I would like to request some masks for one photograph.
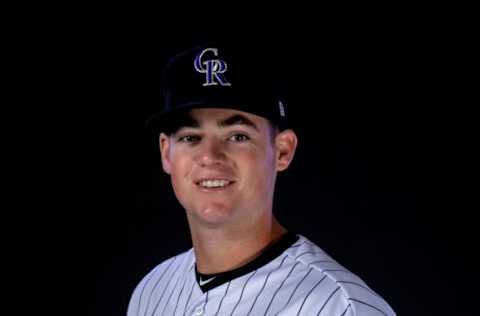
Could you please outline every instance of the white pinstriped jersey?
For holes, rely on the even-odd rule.
[[[362,316],[391,316],[395,314],[391,307],[359,278],[336,262],[317,246],[302,235],[297,235],[299,239],[272,260],[265,264],[215,287],[203,292],[197,281],[195,270],[195,257],[193,249],[178,255],[163,262],[150,272],[137,286],[130,300],[127,316],[206,315],[281,315]]]

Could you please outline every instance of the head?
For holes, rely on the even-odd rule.
[[[191,110],[175,119],[179,123],[159,134],[159,140],[163,170],[170,175],[173,188],[177,198],[186,210],[189,221],[199,225],[220,226],[234,224],[240,227],[259,220],[259,217],[272,216],[273,197],[277,173],[287,169],[293,159],[297,144],[297,137],[291,129],[281,131],[266,118],[250,113],[228,108],[200,108]]]
[[[208,43],[187,50],[173,57],[164,69],[163,97],[164,109],[151,117],[148,123],[160,135],[159,139],[163,170],[170,175],[175,194],[186,210],[190,224],[221,226],[233,222],[239,230],[245,224],[258,222],[259,218],[272,215],[273,196],[277,172],[285,170],[293,158],[297,142],[296,134],[288,128],[283,92],[272,78],[273,71],[269,71],[268,56],[261,56],[261,50],[251,49],[249,45],[241,45],[229,43]]]

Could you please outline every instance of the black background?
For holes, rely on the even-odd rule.
[[[474,190],[467,187],[469,152],[474,144],[469,138],[471,125],[469,115],[464,112],[462,64],[460,42],[447,26],[421,18],[386,16],[374,21],[368,19],[319,21],[307,16],[301,24],[289,23],[293,17],[276,15],[252,24],[245,21],[229,24],[200,19],[195,25],[180,17],[162,22],[127,16],[113,17],[106,14],[92,20],[90,16],[76,19],[72,26],[67,16],[43,30],[31,29],[31,51],[24,52],[32,66],[30,79],[37,88],[32,90],[41,106],[34,106],[25,123],[32,131],[28,135],[26,163],[33,171],[24,178],[34,193],[24,198],[43,211],[32,211],[31,223],[34,241],[41,238],[42,246],[28,246],[28,256],[37,262],[47,262],[46,282],[58,279],[50,301],[61,300],[76,311],[88,310],[87,315],[124,315],[133,289],[143,276],[161,261],[191,246],[184,212],[175,199],[167,176],[162,173],[156,139],[144,129],[144,120],[159,108],[161,68],[169,57],[180,50],[210,38],[212,33],[238,39],[253,49],[269,49],[289,84],[288,111],[299,138],[299,146],[291,168],[278,177],[274,212],[285,226],[308,237],[349,269],[357,274],[390,303],[398,315],[473,315],[474,281],[475,224],[467,196]]]

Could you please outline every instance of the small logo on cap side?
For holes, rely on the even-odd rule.
[[[279,106],[280,115],[283,117],[285,117],[285,111],[284,106],[281,100],[278,104]]]
[[[206,48],[195,58],[194,65],[196,71],[200,73],[206,73],[206,81],[202,86],[213,86],[219,84],[223,86],[232,86],[226,79],[224,75],[227,69],[227,63],[220,59],[211,59],[202,61],[204,54],[208,52],[212,52],[215,57],[218,56],[218,48]]]

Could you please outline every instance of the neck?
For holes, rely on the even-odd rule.
[[[267,246],[275,242],[283,236],[287,231],[284,227],[283,228],[273,216],[268,223],[264,223],[264,225],[256,225],[249,229],[239,229],[235,230],[223,229],[196,229],[191,226],[192,241],[196,258],[197,269],[200,273],[207,274],[213,274],[232,270],[240,267],[250,262],[260,255]]]

